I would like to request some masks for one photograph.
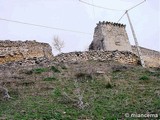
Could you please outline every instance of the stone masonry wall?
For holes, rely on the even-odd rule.
[[[120,63],[125,64],[137,65],[139,62],[139,61],[138,57],[134,54],[130,52],[124,51],[88,51],[84,52],[77,52],[63,53],[54,57],[54,61],[61,62],[69,62],[86,61],[91,60],[108,61],[116,61]]]
[[[12,41],[8,40],[2,41],[1,39],[0,44],[0,64],[2,64],[8,62],[19,61],[28,59],[44,57],[50,59],[54,58],[53,57],[52,52],[52,50],[49,44],[45,43],[41,43],[34,41],[24,41],[26,42],[20,41]]]
[[[132,51],[131,46],[129,42],[127,33],[125,29],[125,25],[118,23],[107,22],[103,21],[105,22],[99,22],[96,27],[94,31],[94,35],[93,40],[89,48],[89,50],[98,50],[111,51],[115,50],[124,51],[130,51],[130,52]]]
[[[132,52],[137,55],[138,55],[135,46],[131,46],[128,39],[127,33],[125,29],[125,25],[117,23],[109,22],[102,21],[104,22],[99,22],[95,28],[93,40],[89,47],[89,50],[96,50],[111,51],[115,50],[124,51],[128,51]],[[147,67],[160,67],[160,52],[148,49],[141,47],[140,47],[142,52],[142,56]]]
[[[145,62],[148,67],[160,67],[160,52],[153,50],[141,47],[140,47],[142,54],[142,56]],[[137,51],[135,46],[132,46],[132,49],[133,53],[137,55]]]

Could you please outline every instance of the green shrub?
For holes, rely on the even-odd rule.
[[[112,88],[112,86],[110,82],[108,82],[105,87],[108,88]]]
[[[143,76],[138,79],[140,80],[149,80],[149,77],[145,75],[143,75]]]
[[[55,97],[59,97],[61,94],[61,93],[60,89],[56,88],[53,93]]]
[[[59,71],[55,66],[51,66],[51,69],[53,72],[60,73],[60,69]]]
[[[159,78],[160,78],[160,72],[158,71],[145,71],[145,75],[146,74],[149,76],[153,76]]]

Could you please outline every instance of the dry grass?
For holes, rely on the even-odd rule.
[[[112,66],[118,64],[101,62],[89,61],[89,62],[77,64],[68,64],[66,69],[62,68],[63,65],[51,65],[44,68],[38,68],[40,72],[35,72],[35,68],[29,70],[30,72],[27,71],[23,72],[19,72],[19,74],[15,74],[18,76],[7,82],[8,78],[7,77],[3,79],[5,84],[8,89],[10,94],[14,99],[7,102],[3,101],[0,101],[0,118],[11,119],[22,119],[26,120],[31,119],[41,119],[45,120],[52,119],[58,120],[87,119],[95,120],[106,119],[123,119],[125,113],[160,113],[160,100],[159,102],[160,94],[160,88],[159,90],[160,82],[160,70],[153,70],[151,73],[149,70],[138,67],[128,67],[126,69],[115,71],[112,70]],[[142,76],[147,76],[148,80],[141,80]],[[97,74],[97,71],[103,71],[103,74]],[[55,72],[55,69],[57,70],[60,72]],[[21,80],[19,76],[23,76]],[[54,77],[55,79],[51,79]]]

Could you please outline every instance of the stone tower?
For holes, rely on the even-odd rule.
[[[102,21],[104,22],[99,22],[95,28],[93,40],[89,47],[89,50],[98,50],[111,51],[115,50],[124,51],[128,51],[132,52],[131,46],[128,39],[128,36],[125,29],[126,25],[125,25],[118,23],[108,22]]]

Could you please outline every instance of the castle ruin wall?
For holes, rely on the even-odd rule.
[[[129,42],[127,33],[125,29],[125,25],[117,23],[105,22],[99,22],[95,28],[93,39],[93,40],[89,48],[89,50],[98,50],[111,51],[115,50],[124,51],[130,51],[130,52],[132,51],[131,46]]]
[[[145,63],[148,67],[160,67],[160,52],[153,50],[141,47],[140,47],[142,55],[142,57]],[[137,50],[135,46],[132,46],[132,50],[134,54],[138,55]]]
[[[87,51],[85,52],[77,52],[63,53],[54,57],[54,61],[59,62],[74,62],[87,61],[92,60],[97,61],[95,60],[102,61],[113,61],[118,62],[124,64],[134,65],[138,65],[139,64],[139,60],[137,56],[134,54],[130,52],[126,51]]]
[[[37,58],[44,57],[48,59],[52,59],[53,58],[52,51],[52,50],[49,44],[45,43],[41,43],[34,41],[19,41],[1,40],[0,43],[0,64],[6,63],[8,62],[12,62],[24,60],[33,58]]]

